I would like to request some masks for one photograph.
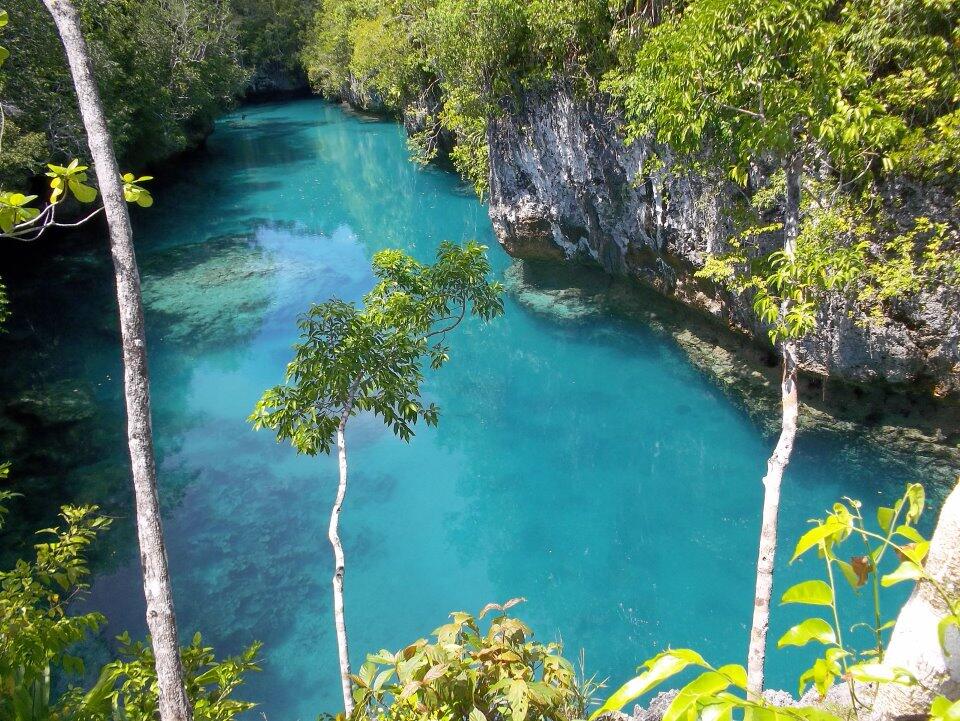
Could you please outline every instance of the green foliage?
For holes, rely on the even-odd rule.
[[[213,119],[231,102],[247,74],[241,68],[232,12],[227,0],[168,3],[163,0],[78,0],[77,4],[119,159],[133,165],[158,160],[189,146],[210,130]],[[20,186],[49,160],[62,165],[86,153],[86,143],[63,51],[52,22],[42,3],[21,1],[9,7],[11,23],[5,30],[4,43],[12,52],[0,81],[0,96],[15,123],[5,133],[0,187]],[[8,151],[17,156],[7,161]]]
[[[237,37],[242,63],[245,68],[263,72],[278,68],[297,71],[303,38],[315,10],[314,3],[308,0],[231,0],[232,13],[238,26]]]
[[[68,703],[77,704],[77,714],[80,719],[93,719],[111,716],[118,721],[154,721],[158,715],[155,661],[151,647],[141,642],[132,642],[126,633],[119,637],[121,659],[113,662],[104,667],[95,686],[83,695],[72,694]],[[186,687],[196,721],[230,721],[240,714],[255,707],[254,703],[237,700],[231,696],[242,683],[246,674],[260,670],[256,658],[261,646],[255,642],[239,656],[217,660],[212,648],[203,645],[201,636],[198,632],[181,651]]]
[[[364,0],[326,0],[317,11],[303,55],[313,85],[330,96],[339,96],[348,84],[357,92],[375,97],[397,112],[428,88],[435,90],[442,104],[437,120],[443,128],[456,136],[457,146],[450,157],[454,165],[482,194],[486,188],[488,173],[486,126],[489,117],[500,112],[502,102],[528,87],[551,80],[559,72],[573,79],[579,90],[591,90],[596,86],[589,79],[598,76],[608,63],[607,39],[612,23],[606,0],[563,0],[556,2],[505,0],[392,0],[377,4]],[[430,142],[420,142],[418,147],[427,149],[426,160],[434,149]]]
[[[57,697],[50,682],[53,673],[68,677],[84,674],[84,660],[72,653],[76,644],[107,622],[102,615],[94,611],[71,616],[68,604],[88,587],[87,551],[98,535],[110,526],[111,520],[97,514],[97,506],[63,507],[62,512],[63,526],[39,531],[45,540],[36,545],[35,561],[19,560],[12,570],[0,571],[0,718],[22,721],[101,721],[109,717],[119,721],[151,721],[156,718],[156,674],[151,650],[142,643],[131,643],[127,635],[120,636],[122,658],[104,666],[95,685],[88,690],[72,685]],[[254,644],[239,657],[216,661],[212,649],[202,646],[199,634],[182,651],[188,690],[197,721],[229,721],[253,705],[230,698],[247,672],[258,670],[255,657],[260,645]],[[16,494],[0,490],[0,526],[6,513],[6,505]],[[7,477],[8,465],[0,463],[0,479]]]
[[[143,176],[137,177],[130,173],[126,173],[122,175],[124,197],[127,202],[134,203],[141,207],[151,207],[153,203],[153,198],[149,191],[140,184],[153,179],[152,176]]]
[[[713,175],[720,166],[735,181],[747,187],[755,164],[772,160],[798,168],[798,173],[839,176],[842,192],[828,190],[824,183],[801,184],[805,209],[799,219],[794,208],[784,206],[784,223],[759,222],[739,234],[725,258],[708,259],[698,275],[719,282],[737,292],[751,291],[756,314],[768,327],[772,342],[802,337],[814,329],[820,304],[832,289],[851,291],[879,317],[882,303],[955,275],[943,251],[957,230],[918,217],[916,229],[876,248],[884,218],[872,205],[873,184],[896,169],[921,175],[924,161],[941,170],[959,157],[922,160],[914,145],[933,142],[938,156],[949,156],[956,131],[957,77],[956,6],[934,1],[909,3],[812,0],[780,0],[758,3],[747,0],[693,0],[676,19],[650,29],[631,62],[609,73],[605,85],[624,106],[628,137],[652,136],[679,155],[680,165]],[[754,195],[753,208],[762,214],[781,203],[785,179],[782,170]],[[799,221],[798,246],[771,253],[762,249],[764,239]],[[913,243],[921,235],[933,236],[930,263],[915,261]]]
[[[694,274],[740,293],[752,293],[754,312],[768,327],[771,341],[802,337],[815,328],[819,310],[835,291],[863,310],[865,323],[884,323],[895,301],[938,286],[960,287],[960,229],[946,221],[935,222],[925,217],[915,218],[911,229],[898,233],[882,211],[848,195],[830,196],[818,194],[824,186],[811,183],[811,193],[805,194],[800,229],[793,254],[779,250],[756,256],[758,240],[782,230],[782,223],[750,225],[727,243],[730,249],[726,253],[706,256],[704,266]],[[761,222],[762,212],[777,200],[776,177],[771,184],[775,190],[762,189],[753,197],[754,223]]]
[[[906,3],[851,0],[838,4],[824,0],[781,0],[757,4],[748,0],[694,0],[677,20],[654,28],[630,65],[611,74],[607,86],[624,102],[631,137],[652,133],[681,153],[698,154],[706,144],[729,163],[731,176],[745,182],[749,162],[764,153],[784,155],[799,149],[826,151],[832,169],[855,177],[869,170],[888,170],[915,153],[908,151],[923,139],[943,147],[945,139],[955,136],[957,46],[954,35],[959,12],[953,3],[919,0]]]
[[[38,216],[40,211],[28,205],[36,199],[37,195],[24,195],[24,193],[0,191],[0,230],[4,233],[10,233],[20,224],[32,220]]]
[[[531,630],[520,621],[507,615],[507,611],[524,599],[512,599],[503,604],[489,604],[476,618],[464,612],[451,613],[452,621],[434,630],[435,643],[421,639],[394,654],[386,650],[368,656],[358,674],[353,677],[357,707],[354,718],[366,721],[415,721],[426,718],[448,721],[479,721],[494,719],[513,721],[568,721],[585,718],[590,692],[597,687],[592,681],[579,681],[571,663],[562,656],[562,646],[557,643],[543,644],[533,640]],[[480,623],[489,611],[496,611],[485,630]]]
[[[97,195],[97,190],[87,184],[88,177],[86,172],[88,166],[80,165],[75,158],[65,167],[49,164],[49,170],[46,174],[50,179],[50,185],[51,189],[50,204],[57,204],[68,196],[68,190],[80,203],[89,203],[94,201]]]
[[[489,269],[484,247],[472,242],[462,247],[447,243],[440,244],[435,265],[422,265],[399,250],[383,250],[373,257],[373,270],[379,282],[364,300],[363,308],[337,299],[313,306],[299,321],[301,340],[287,369],[285,384],[267,390],[249,417],[255,428],[273,428],[279,440],[289,440],[301,454],[329,453],[337,427],[353,414],[367,410],[378,416],[400,439],[409,440],[419,419],[432,426],[438,420],[438,408],[420,403],[420,385],[423,378],[422,361],[428,358],[433,369],[441,367],[450,358],[444,338],[468,313],[487,320],[502,312],[501,286],[486,279]]]
[[[88,166],[81,165],[76,158],[64,166],[48,163],[46,175],[49,179],[50,195],[46,205],[41,210],[30,205],[39,196],[0,190],[0,236],[34,241],[49,227],[65,225],[73,226],[81,224],[98,213],[100,208],[77,222],[64,224],[57,221],[56,216],[57,206],[72,196],[79,204],[89,204],[96,200],[98,193],[97,189],[88,184]],[[125,199],[144,207],[152,205],[152,195],[140,184],[152,179],[151,175],[138,177],[128,173],[122,176]],[[0,284],[0,324],[7,317],[7,299]],[[5,12],[0,17],[0,28],[7,24],[7,16]],[[0,129],[5,119],[3,107],[0,103]]]
[[[89,632],[97,630],[105,621],[100,614],[93,612],[72,616],[66,613],[65,603],[70,594],[85,587],[88,574],[85,552],[98,533],[109,526],[110,520],[97,515],[95,505],[76,508],[65,507],[61,513],[66,527],[41,531],[50,539],[37,545],[35,562],[19,561],[12,570],[0,572],[0,716],[9,717],[13,708],[26,702],[37,684],[48,684],[50,664],[70,670],[82,669],[82,662],[68,654],[69,649]]]
[[[798,693],[801,697],[812,684],[821,696],[840,679],[848,684],[856,711],[869,710],[857,696],[854,682],[911,685],[918,683],[911,671],[883,663],[884,634],[894,623],[883,619],[880,588],[904,581],[923,579],[933,584],[951,611],[941,622],[941,645],[947,628],[960,624],[960,598],[954,597],[927,575],[922,565],[930,545],[915,528],[925,506],[923,486],[911,483],[892,507],[880,507],[875,528],[862,515],[860,502],[847,497],[822,518],[813,520],[811,528],[798,539],[791,562],[815,551],[824,562],[824,578],[802,581],[783,592],[780,603],[809,605],[829,609],[831,618],[810,617],[793,626],[780,637],[777,647],[819,645],[823,650],[799,678]],[[742,666],[730,665],[715,669],[693,650],[679,649],[666,651],[645,662],[639,674],[621,687],[591,717],[617,710],[693,665],[706,671],[682,689],[664,715],[664,721],[677,721],[682,718],[731,719],[733,711],[741,709],[754,719],[789,717],[809,721],[839,721],[835,715],[818,707],[779,709],[762,699],[750,700],[746,694],[746,673]],[[857,593],[869,584],[872,592],[874,624],[858,623],[849,630],[867,632],[867,641],[855,644],[845,637],[836,584],[838,572]],[[947,719],[953,702],[942,697],[935,704],[933,716]],[[848,543],[857,544],[854,556],[844,552]],[[885,557],[893,571],[883,572]]]

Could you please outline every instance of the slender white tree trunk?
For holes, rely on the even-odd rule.
[[[793,340],[785,340],[782,344],[783,363],[781,389],[782,424],[780,436],[767,465],[767,473],[763,479],[764,493],[753,618],[748,652],[747,675],[748,692],[751,698],[757,698],[763,693],[765,658],[777,540],[778,519],[782,478],[791,456],[797,429],[799,409],[797,382],[796,347]],[[793,154],[786,163],[786,195],[784,217],[784,252],[791,256],[795,253],[799,224],[800,178],[801,170],[799,154]],[[780,312],[785,313],[788,308],[786,302]]]
[[[138,536],[146,605],[146,617],[156,661],[160,717],[162,721],[189,721],[192,715],[185,689],[167,559],[158,500],[152,432],[148,373],[140,282],[127,206],[123,194],[121,178],[89,55],[81,30],[76,10],[70,0],[43,0],[54,20],[66,52],[108,222],[121,329],[128,442],[135,497]]]
[[[946,634],[946,652],[939,643],[938,623],[950,613],[946,601],[931,581],[920,580],[899,615],[884,660],[885,664],[909,669],[923,685],[908,686],[885,684],[880,687],[874,705],[875,716],[886,721],[904,718],[926,718],[936,694],[941,694],[952,700],[960,699],[960,635],[954,626]],[[941,511],[925,564],[925,570],[952,600],[960,597],[960,484],[948,496]]]
[[[345,622],[343,589],[344,585],[345,561],[343,550],[338,531],[339,519],[347,487],[347,460],[345,438],[345,428],[350,412],[350,402],[341,416],[337,432],[337,440],[339,463],[339,481],[337,494],[330,518],[328,537],[333,548],[335,565],[332,581],[333,588],[334,614],[339,660],[341,682],[345,714],[349,717],[352,713],[354,708],[346,626]]]

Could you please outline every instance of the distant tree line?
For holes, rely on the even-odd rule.
[[[242,93],[249,78],[266,69],[296,69],[301,36],[313,9],[312,3],[287,0],[183,0],[177,3],[166,0],[85,0],[77,4],[119,158],[122,164],[137,168],[197,145],[211,130],[214,119]],[[69,73],[54,27],[43,4],[35,0],[15,0],[6,7],[11,23],[4,29],[4,44],[15,50],[4,67],[0,88],[4,120],[0,161],[0,189],[21,188],[27,179],[43,174],[49,161],[66,163],[70,158],[86,156],[86,143]]]

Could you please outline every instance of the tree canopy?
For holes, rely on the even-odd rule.
[[[426,358],[435,370],[450,358],[444,337],[469,314],[486,320],[502,312],[500,284],[486,280],[489,269],[484,247],[472,242],[461,247],[447,242],[440,245],[434,265],[423,265],[399,250],[382,250],[374,256],[372,266],[379,283],[365,297],[362,307],[337,299],[314,305],[298,321],[302,340],[295,346],[294,357],[287,367],[286,383],[266,390],[250,418],[256,428],[274,428],[279,440],[289,440],[299,452],[310,455],[329,453],[341,419],[366,410],[376,414],[398,437],[409,441],[419,420],[435,425],[440,410],[433,404],[421,404],[422,362]]]

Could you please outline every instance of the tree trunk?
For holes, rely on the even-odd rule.
[[[885,684],[880,687],[874,704],[875,716],[886,721],[908,717],[926,718],[936,694],[943,695],[952,700],[960,699],[960,634],[955,626],[946,632],[946,654],[939,641],[938,624],[949,612],[947,603],[930,581],[920,580],[899,614],[884,661],[886,665],[902,667],[914,673],[923,685],[907,686]],[[960,484],[948,496],[941,512],[925,564],[925,570],[952,600],[960,596]]]
[[[344,610],[344,599],[343,592],[345,568],[344,554],[338,532],[339,518],[344,500],[347,486],[347,462],[345,438],[345,427],[351,410],[348,405],[341,417],[337,432],[337,441],[339,461],[339,484],[335,502],[331,513],[328,536],[334,552],[335,564],[334,574],[332,579],[334,603],[334,616],[338,649],[341,682],[345,714],[348,718],[353,712],[352,684]]]
[[[777,541],[778,518],[782,477],[790,459],[796,434],[799,409],[797,387],[796,347],[793,340],[787,339],[782,342],[783,364],[781,390],[782,422],[780,436],[767,465],[767,475],[763,478],[764,494],[756,582],[754,609],[748,653],[747,676],[748,692],[751,698],[759,698],[763,691],[766,646]],[[799,154],[792,154],[785,164],[786,176],[786,197],[784,215],[784,252],[791,256],[795,253],[799,224],[800,179],[801,169]],[[788,303],[783,303],[781,315],[788,311]]]
[[[189,721],[192,715],[185,689],[167,560],[159,508],[152,434],[149,386],[140,280],[134,249],[131,226],[113,146],[76,10],[70,0],[43,0],[53,18],[64,47],[73,79],[108,223],[121,330],[128,443],[131,462],[147,621],[155,657],[158,686],[158,703],[161,721]]]

